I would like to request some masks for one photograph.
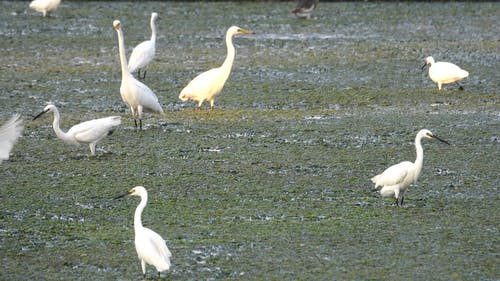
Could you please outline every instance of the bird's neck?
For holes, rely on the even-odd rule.
[[[121,31],[121,28],[117,30],[118,38],[119,50],[119,54],[121,66],[122,78],[130,76],[128,69],[125,51],[124,41],[122,29]]]
[[[421,142],[421,138],[419,137],[418,136],[415,140],[416,155],[416,159],[414,163],[416,168],[415,169],[415,176],[418,177],[421,171],[423,164],[423,148]]]
[[[137,230],[142,228],[142,222],[141,218],[144,207],[145,208],[148,198],[146,193],[145,195],[141,195],[141,201],[137,207],[135,211],[134,218],[134,228],[137,232]]]
[[[154,20],[152,19],[150,23],[151,28],[152,32],[151,37],[151,41],[154,42],[156,41],[156,29]]]
[[[66,142],[71,142],[71,140],[67,135],[67,134],[60,129],[60,115],[58,110],[56,109],[58,108],[54,108],[53,112],[54,116],[53,125],[53,129],[58,138]]]
[[[232,42],[232,36],[228,34],[226,36],[226,40],[227,54],[226,58],[222,66],[220,67],[224,70],[224,74],[228,77],[230,73],[233,63],[235,56],[235,50],[234,46]]]

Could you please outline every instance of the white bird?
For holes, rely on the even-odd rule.
[[[8,160],[10,152],[20,136],[21,136],[23,129],[23,120],[19,117],[21,116],[16,114],[3,125],[0,128],[0,165],[4,160]]]
[[[136,186],[126,193],[114,198],[116,199],[130,195],[131,196],[140,196],[141,200],[135,211],[134,218],[135,242],[136,251],[141,262],[141,265],[144,278],[146,277],[146,263],[155,266],[158,272],[158,276],[160,276],[160,272],[170,269],[171,262],[170,264],[171,253],[168,248],[164,239],[160,235],[148,228],[143,227],[141,217],[143,210],[147,204],[148,196],[147,190],[142,186]]]
[[[89,120],[73,126],[65,133],[60,128],[60,115],[56,105],[50,104],[45,107],[43,111],[33,118],[33,120],[48,112],[54,112],[53,128],[55,133],[59,139],[68,144],[76,145],[83,144],[89,144],[91,155],[95,155],[95,150],[96,144],[106,136],[111,134],[114,127],[120,125],[121,121],[121,116],[113,116],[97,119]]]
[[[152,12],[151,17],[150,24],[152,33],[151,35],[151,39],[143,42],[136,46],[133,50],[128,63],[128,69],[131,74],[138,69],[138,78],[141,79],[141,69],[144,69],[142,79],[145,79],[146,75],[146,68],[153,59],[155,55],[156,33],[156,29],[155,22],[158,17],[158,13]]]
[[[417,155],[414,163],[407,161],[405,161],[387,168],[383,173],[375,176],[370,180],[375,184],[375,188],[382,187],[380,191],[382,196],[386,197],[394,195],[396,199],[396,203],[399,207],[403,205],[404,195],[405,191],[411,184],[416,182],[421,172],[423,165],[423,148],[421,144],[421,138],[434,138],[449,145],[448,142],[438,137],[428,130],[426,129],[421,129],[417,134],[415,140],[416,153]]]
[[[204,101],[210,101],[210,109],[213,110],[214,102],[214,98],[222,89],[230,74],[235,56],[235,49],[232,40],[232,36],[239,34],[252,34],[252,32],[235,26],[232,26],[227,30],[226,35],[227,56],[221,67],[211,69],[196,76],[180,93],[179,97],[182,101],[191,100],[198,102],[198,107],[199,109]]]
[[[44,18],[48,13],[49,13],[56,10],[60,4],[61,0],[33,0],[29,5],[30,8],[38,12],[42,13]]]
[[[432,56],[426,57],[425,63],[422,67],[422,69],[429,65],[429,76],[431,80],[438,84],[438,89],[441,90],[443,84],[447,84],[455,82],[459,87],[460,90],[463,90],[463,87],[457,82],[464,78],[468,77],[469,73],[456,65],[448,62],[435,62]]]
[[[299,1],[296,7],[292,12],[297,18],[302,19],[310,19],[311,15],[311,14],[316,8],[319,1],[320,0],[299,0]]]
[[[130,107],[132,115],[134,119],[135,127],[137,127],[137,119],[139,119],[139,128],[142,129],[142,112],[149,112],[163,115],[163,110],[158,101],[158,98],[150,88],[133,77],[129,71],[127,65],[125,51],[123,34],[121,28],[120,20],[116,20],[112,23],[118,35],[119,53],[121,65],[122,79],[120,89],[120,93],[123,101]]]

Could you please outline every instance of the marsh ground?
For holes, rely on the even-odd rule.
[[[140,265],[134,250],[132,216],[139,199],[111,200],[137,184],[148,188],[150,201],[143,215],[143,223],[163,235],[173,253],[172,271],[161,274],[167,280],[499,280],[499,131],[499,3],[321,3],[313,21],[298,21],[289,14],[295,3],[262,3],[64,2],[51,18],[43,18],[33,12],[22,2],[1,2],[0,19],[1,121],[16,112],[26,115],[25,134],[14,149],[11,159],[0,166],[1,190],[0,246],[3,280],[141,280]],[[129,54],[133,46],[150,37],[149,16],[152,11],[160,13],[156,60],[149,68],[146,83],[156,92],[167,113],[163,117],[149,116],[144,120],[146,130],[135,131],[129,113],[119,97],[120,74],[116,35],[111,22],[120,18]],[[257,34],[235,38],[237,54],[233,72],[222,93],[215,100],[216,111],[194,110],[194,103],[183,103],[176,98],[184,85],[198,73],[220,64],[225,56],[224,33],[231,24],[250,29]],[[408,191],[403,209],[393,206],[393,198],[379,198],[369,178],[394,163],[414,159],[413,138],[420,128],[427,128],[451,142],[451,146],[426,140],[423,173],[417,185]],[[88,147],[71,147],[58,141],[52,131],[50,116],[33,122],[29,117],[42,110],[48,100],[60,106],[63,130],[85,119],[121,114],[124,124],[98,146],[98,157],[89,157]],[[440,92],[420,67],[428,54],[439,60],[454,62],[471,73],[463,82],[464,92],[451,85]]]

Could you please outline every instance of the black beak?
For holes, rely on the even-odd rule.
[[[37,119],[39,117],[49,111],[47,110],[45,110],[41,112],[32,119],[33,120]]]
[[[432,136],[432,137],[440,141],[449,145],[451,144],[447,141],[438,137],[439,136],[433,135]]]
[[[120,195],[112,199],[114,199],[114,200],[122,198],[130,194],[130,192],[126,192],[126,193]]]
[[[422,69],[424,69],[427,65],[426,61],[421,68]]]

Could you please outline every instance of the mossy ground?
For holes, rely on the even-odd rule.
[[[148,188],[150,201],[143,215],[144,224],[164,236],[173,254],[172,270],[161,275],[168,280],[252,279],[257,280],[499,280],[499,149],[499,38],[497,27],[500,5],[493,3],[321,3],[313,21],[298,21],[289,14],[294,3],[262,3],[64,2],[51,18],[43,18],[28,9],[24,2],[1,2],[0,21],[1,121],[16,112],[26,115],[24,135],[15,147],[11,159],[0,166],[1,215],[0,224],[1,280],[141,280],[140,265],[134,249],[132,217],[138,198],[111,199],[138,184]],[[149,19],[151,11],[159,12],[157,56],[148,71],[146,83],[155,91],[167,112],[164,117],[146,116],[144,131],[135,131],[130,115],[119,96],[120,73],[113,19],[121,19],[128,50],[150,36]],[[196,74],[221,63],[225,55],[222,35],[231,24],[254,30],[257,34],[234,38],[237,54],[231,77],[215,103],[216,111],[194,110],[194,103],[183,103],[176,98],[184,85]],[[380,198],[369,179],[393,163],[414,158],[413,138],[420,128],[427,128],[451,142],[452,146],[425,140],[424,172],[416,185],[407,192],[405,208],[394,207],[392,198]],[[98,145],[97,157],[89,157],[89,147],[71,147],[57,140],[51,128],[51,116],[32,121],[29,117],[41,111],[48,100],[60,106],[63,130],[86,119],[115,115],[122,115],[123,125]],[[420,68],[425,55],[458,64],[471,73],[463,83],[465,92],[450,84],[441,93]],[[156,272],[149,266],[149,277]]]

